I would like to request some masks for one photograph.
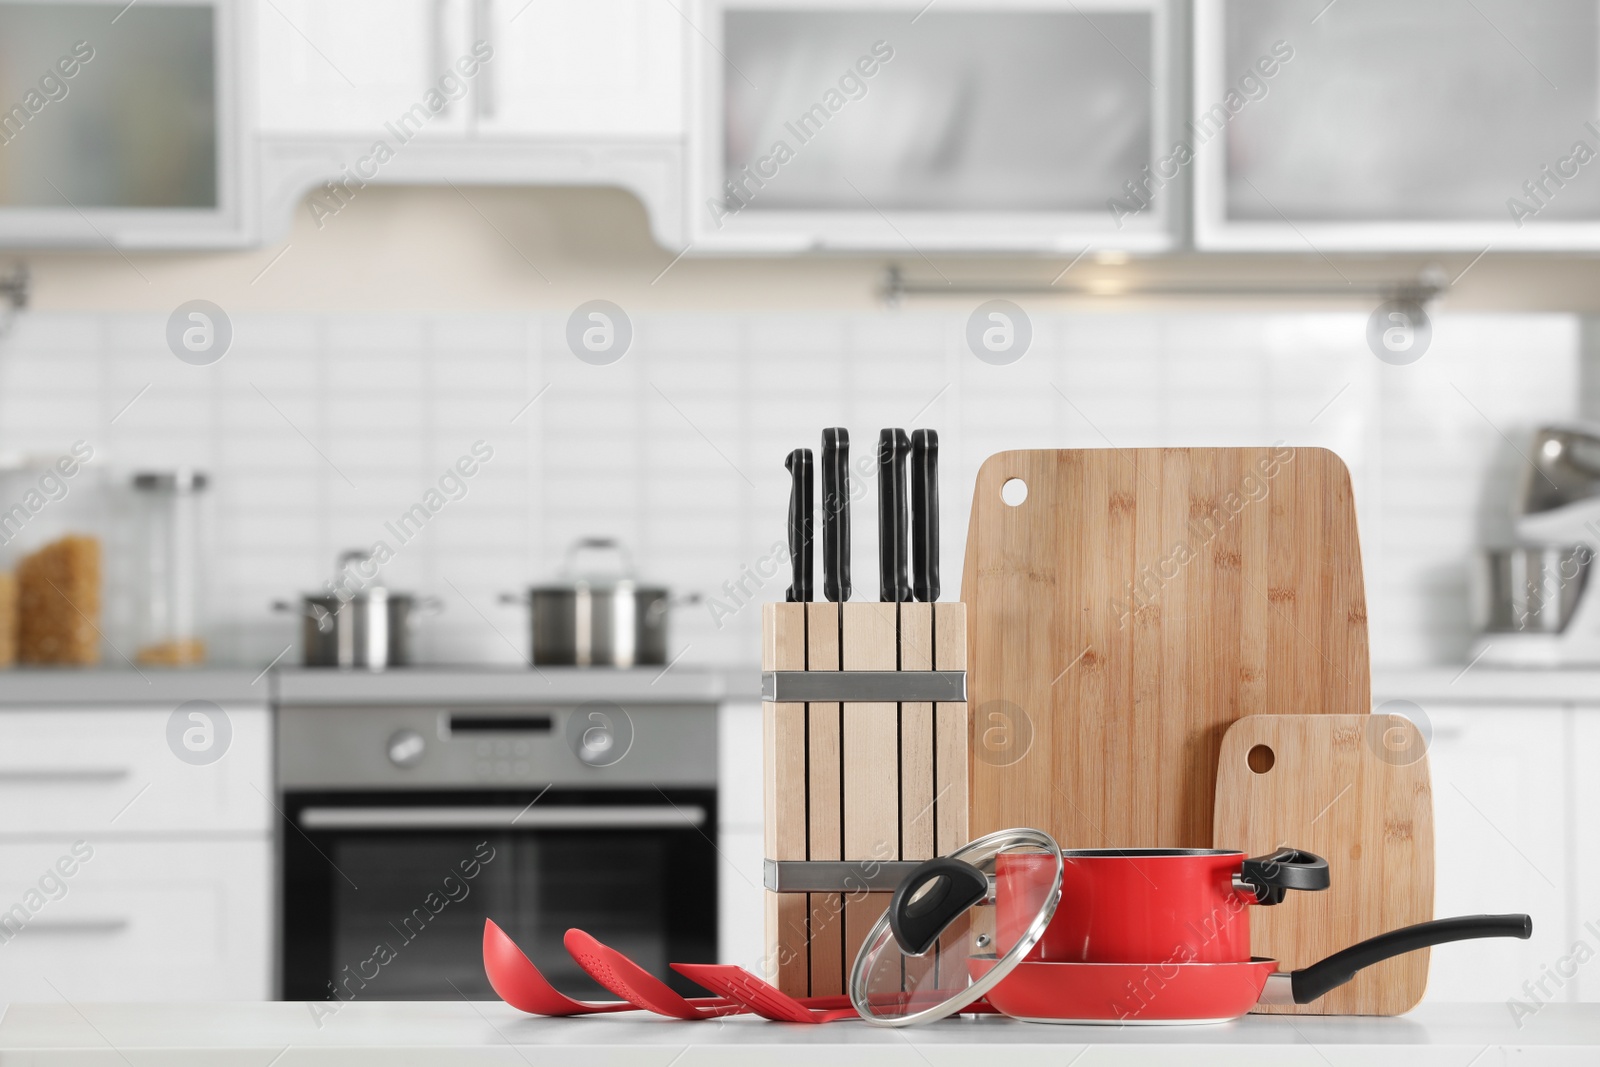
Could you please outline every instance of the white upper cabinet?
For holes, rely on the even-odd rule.
[[[1195,78],[1188,138],[1196,145],[1195,232],[1199,247],[1224,249],[1546,249],[1600,247],[1600,49],[1600,2],[1576,0],[1198,0],[1195,15]]]
[[[1182,186],[1150,175],[1171,142],[1170,120],[1182,85],[1172,70],[1174,14],[1163,0],[1032,0],[1004,5],[916,0],[844,0],[824,6],[793,0],[705,0],[693,10],[698,32],[691,37],[688,225],[695,250],[876,249],[913,253],[931,249],[1009,249],[1077,252],[1086,247],[1158,249],[1169,245]]]
[[[277,134],[411,135],[478,135],[494,137],[626,137],[681,136],[684,122],[682,54],[687,22],[667,0],[264,0],[258,14],[262,129]]]
[[[684,14],[685,3],[666,0],[472,0],[473,39],[485,38],[494,49],[494,59],[485,66],[475,93],[475,129],[484,136],[678,137],[683,134],[685,114],[683,70],[684,36],[692,32]]]
[[[406,136],[460,133],[467,129],[472,78],[464,78],[453,65],[470,51],[464,12],[467,0],[262,0],[256,15],[257,25],[260,129],[273,134],[342,134],[381,137],[390,123]]]

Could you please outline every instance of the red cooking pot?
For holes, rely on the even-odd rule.
[[[1240,1017],[1259,1005],[1307,1004],[1352,979],[1357,972],[1398,954],[1453,941],[1492,937],[1530,938],[1531,918],[1525,914],[1457,917],[1418,924],[1362,941],[1315,964],[1290,972],[1279,971],[1276,960],[1258,958],[1230,963],[1020,963],[986,994],[989,1005],[1009,1016],[1032,1022],[1141,1024],[1222,1022]],[[991,974],[998,960],[971,957],[968,968],[975,981]]]
[[[1286,890],[1326,887],[1328,868],[1319,858],[1292,850],[1250,860],[1235,852],[1172,850],[1063,852],[1044,831],[1022,828],[987,834],[949,855],[919,864],[898,886],[885,913],[868,932],[851,970],[849,989],[852,1004],[867,1022],[896,1027],[966,1011],[987,996],[990,1007],[1026,1020],[1108,1022],[1201,1022],[1237,1017],[1258,1003],[1307,1003],[1348,980],[1362,968],[1402,952],[1464,938],[1531,935],[1528,916],[1478,916],[1421,924],[1368,940],[1303,970],[1279,975],[1275,961],[1250,958],[1245,917],[1251,904],[1275,902]],[[1082,962],[1087,953],[1114,951],[1147,953],[1143,959]],[[1077,953],[1077,958],[1057,963],[1034,954],[1049,935],[1060,953]],[[1240,958],[1195,963],[1200,952],[1237,952]],[[1206,926],[1218,906],[1231,918]]]
[[[1062,850],[1061,900],[1047,929],[1027,959],[1036,961],[1112,963],[1137,962],[1245,962],[1250,960],[1250,906],[1279,904],[1287,890],[1317,891],[1329,887],[1327,861],[1307,852],[1285,847],[1267,856],[1247,858],[1242,851],[1149,848]],[[1036,854],[1003,854],[996,858],[997,920],[1009,932],[1018,932],[1034,917],[1027,909],[1035,894],[1016,891],[1025,880],[1049,880],[1054,870],[1047,857]]]

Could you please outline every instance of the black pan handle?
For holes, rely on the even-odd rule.
[[[889,905],[890,926],[897,944],[908,955],[919,956],[928,951],[947,927],[968,909],[988,897],[989,885],[986,875],[970,864],[951,858],[935,858],[923,862],[906,876],[895,890]]]
[[[1273,905],[1281,903],[1287,890],[1318,891],[1329,888],[1330,880],[1328,864],[1326,860],[1312,853],[1292,848],[1280,848],[1272,854],[1245,859],[1234,883],[1236,889],[1252,892],[1260,905]]]
[[[1288,974],[1294,1004],[1307,1004],[1351,980],[1357,972],[1389,958],[1419,949],[1460,940],[1509,937],[1527,940],[1532,934],[1531,916],[1524,914],[1462,916],[1422,923],[1392,931],[1358,943],[1316,963]]]
[[[851,591],[850,556],[849,439],[848,430],[842,427],[833,427],[822,430],[822,512],[824,596],[829,602],[843,602],[849,599]]]
[[[811,602],[814,598],[813,575],[813,545],[814,533],[813,500],[814,493],[813,454],[810,448],[797,448],[789,453],[784,465],[791,475],[791,491],[787,522],[787,536],[792,568],[792,580],[785,599],[790,602]]]
[[[910,441],[905,429],[885,429],[880,432],[878,451],[880,601],[899,603],[911,601],[911,585],[908,575],[907,543],[908,531],[906,473],[910,450]]]
[[[918,602],[936,602],[940,593],[940,521],[938,475],[938,433],[930,429],[919,429],[911,433],[911,485],[913,594]]]

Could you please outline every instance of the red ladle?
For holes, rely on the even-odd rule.
[[[484,968],[492,989],[509,1005],[528,1013],[549,1016],[566,1016],[636,1010],[641,1005],[631,1002],[586,1002],[569,997],[554,988],[509,936],[491,920],[486,919],[482,947]],[[728,1006],[731,1002],[722,998],[705,998],[686,1002],[691,1005]]]

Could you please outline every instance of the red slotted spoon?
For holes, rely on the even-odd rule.
[[[684,1020],[699,1020],[749,1011],[743,1004],[722,1000],[719,1007],[702,1007],[686,999],[624,955],[581,930],[574,928],[568,930],[564,938],[565,947],[583,970],[608,990],[632,1003],[661,1015]]]
[[[508,935],[491,920],[486,919],[482,947],[484,967],[491,986],[503,1001],[524,1012],[547,1016],[564,1016],[637,1010],[641,1005],[631,1002],[586,1002],[569,997],[555,989]],[[723,998],[705,998],[685,1002],[691,1005],[726,1007],[731,1002]]]
[[[755,1014],[765,1019],[780,1022],[818,1024],[859,1017],[855,1007],[844,1007],[832,1010],[813,1010],[804,1003],[766,982],[744,968],[734,965],[708,964],[675,964],[672,968],[706,988],[745,1005]]]

